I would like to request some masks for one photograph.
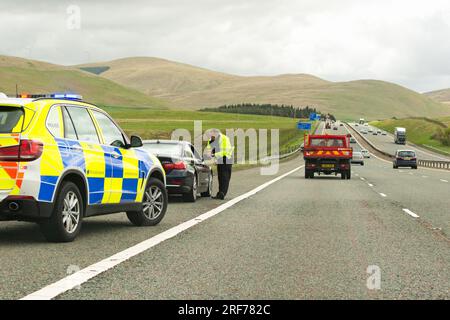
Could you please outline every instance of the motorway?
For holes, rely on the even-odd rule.
[[[385,136],[379,134],[375,135],[369,132],[363,136],[370,141],[373,145],[379,149],[392,155],[394,155],[397,150],[415,150],[419,160],[449,161],[450,161],[450,158],[427,150],[416,146],[410,143],[406,143],[406,145],[399,145],[394,143],[394,136],[388,132]],[[380,129],[369,125],[367,126],[363,126],[361,125],[355,126],[355,123],[351,123],[350,126],[359,132],[363,129],[368,129],[370,128],[376,131]]]
[[[277,176],[260,176],[258,168],[235,172],[232,178],[231,193],[226,200],[236,199],[236,203],[228,208],[158,244],[84,283],[78,288],[64,292],[56,299],[385,299],[450,299],[450,200],[450,172],[420,168],[416,170],[393,170],[390,162],[372,156],[363,166],[354,166],[352,179],[347,181],[333,176],[323,176],[305,180],[302,167],[304,161],[300,156],[281,163]],[[74,243],[62,244],[47,244],[34,224],[10,222],[0,224],[0,299],[16,299],[21,298],[66,277],[68,268],[84,268],[216,208],[224,202],[202,198],[195,204],[184,203],[172,197],[167,215],[158,227],[134,228],[123,214],[92,218],[85,221],[82,232]],[[380,289],[367,286],[369,265],[380,269]],[[291,171],[284,177],[255,193],[243,198],[237,197]],[[338,133],[347,134],[346,127],[339,127]]]

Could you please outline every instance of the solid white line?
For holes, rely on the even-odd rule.
[[[448,183],[448,180],[440,179],[441,182],[445,182]]]
[[[413,212],[408,209],[405,209],[404,207],[403,211],[408,214],[414,218],[419,218],[419,216]]]
[[[387,197],[387,195],[383,193],[378,193],[383,197]]]
[[[422,176],[422,178],[429,178],[426,176]]]
[[[238,203],[254,195],[258,192],[268,187],[274,183],[294,173],[305,166],[301,166],[261,185],[252,190],[233,199],[213,209],[190,220],[180,224],[146,240],[105,259],[89,266],[79,271],[60,280],[22,298],[21,300],[49,300],[58,296],[67,291],[79,286],[102,273],[139,254],[159,244],[164,241],[174,237],[180,233],[220,213]]]

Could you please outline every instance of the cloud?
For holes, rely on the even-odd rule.
[[[115,59],[130,56],[155,56],[192,64],[220,71],[245,75],[268,75],[284,73],[310,73],[330,80],[341,81],[363,78],[373,78],[396,82],[419,91],[426,91],[450,86],[450,40],[450,2],[446,0],[431,0],[426,2],[419,0],[381,0],[377,1],[361,0],[331,0],[273,1],[265,0],[227,1],[207,0],[185,1],[166,0],[108,1],[104,0],[82,1],[43,0],[38,3],[22,0],[2,0],[0,6],[1,54],[20,56],[64,64],[74,64]],[[68,5],[79,5],[81,12],[81,29],[67,29]]]

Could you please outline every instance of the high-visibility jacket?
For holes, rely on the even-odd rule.
[[[229,138],[225,135],[221,133],[217,140],[213,142],[208,141],[207,148],[210,149],[214,148],[215,150],[215,155],[214,153],[215,158],[219,160],[223,158],[224,156],[230,159],[232,158],[234,150],[234,148],[231,143]]]

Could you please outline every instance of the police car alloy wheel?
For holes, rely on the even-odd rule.
[[[157,186],[152,186],[144,193],[143,211],[144,215],[149,219],[157,219],[161,213],[163,209],[164,205],[164,200],[162,192]]]
[[[54,208],[51,217],[40,222],[41,230],[47,240],[54,242],[70,242],[74,240],[80,231],[84,212],[84,206],[83,199],[77,185],[68,181],[64,182],[56,197]]]
[[[163,218],[166,212],[168,203],[168,196],[166,188],[163,182],[158,179],[154,178],[150,178],[145,189],[142,204],[142,210],[136,211],[127,212],[127,216],[131,223],[137,226],[153,226],[158,224]]]

